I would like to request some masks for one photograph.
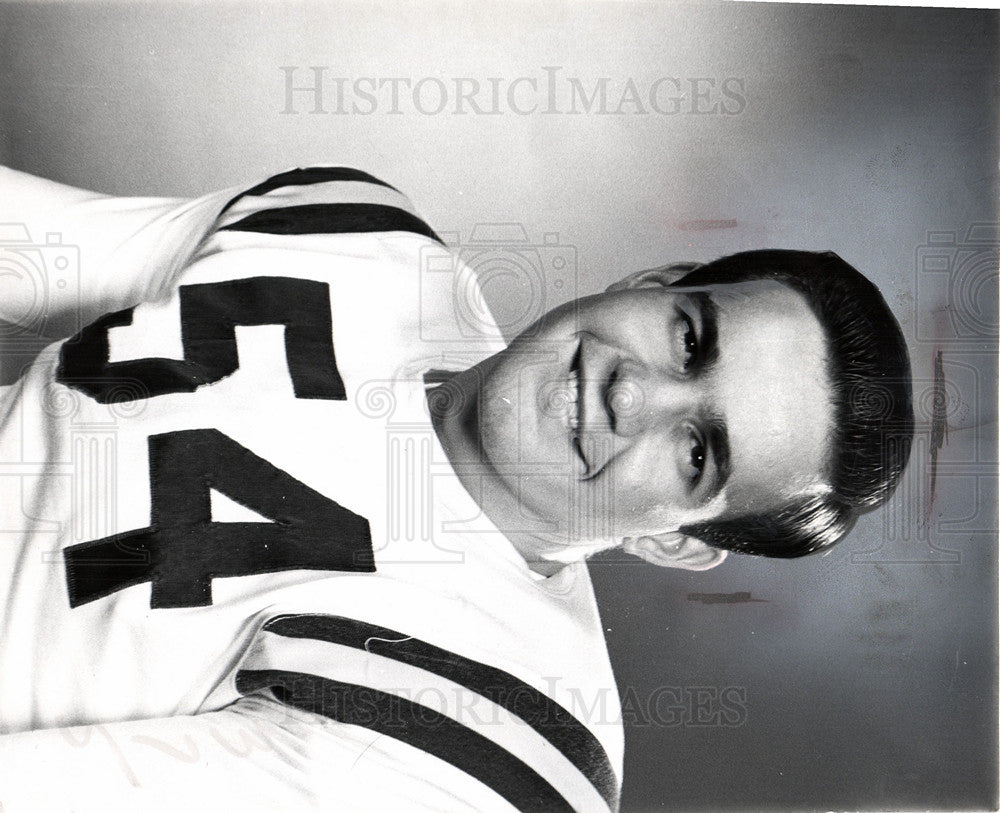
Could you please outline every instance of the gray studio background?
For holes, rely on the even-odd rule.
[[[65,182],[124,195],[195,195],[315,161],[359,166],[406,190],[427,220],[482,267],[487,297],[512,333],[535,312],[644,267],[758,247],[831,248],[875,279],[896,311],[913,350],[920,433],[909,474],[891,506],[864,519],[852,536],[828,555],[789,563],[732,558],[710,574],[663,571],[612,555],[593,563],[592,571],[628,721],[624,809],[821,808],[992,808],[996,792],[996,261],[998,16],[997,12],[832,6],[513,3],[358,4],[157,4],[7,5],[0,7],[0,161]],[[949,436],[938,454],[936,496],[930,499],[933,358],[941,352]],[[357,78],[425,80],[416,104],[405,84],[395,107],[386,88],[369,101],[354,90]],[[456,101],[455,78],[476,80],[480,112]],[[285,90],[315,83],[312,66],[324,67],[324,113],[315,113],[315,93]],[[574,100],[575,82],[590,95],[606,78],[607,102]],[[346,112],[336,112],[336,78],[345,80]]]

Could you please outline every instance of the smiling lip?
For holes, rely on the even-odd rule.
[[[575,396],[575,401],[570,408],[568,429],[570,437],[570,441],[575,453],[583,463],[583,474],[585,477],[590,470],[590,465],[583,450],[581,431],[584,416],[583,407],[583,390],[584,380],[582,364],[583,339],[581,338],[571,360],[569,368],[569,385]]]

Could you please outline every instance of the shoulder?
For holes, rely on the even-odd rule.
[[[406,232],[422,235],[440,243],[440,238],[418,215],[408,197],[386,181],[358,169],[338,166],[312,166],[284,171],[235,194],[222,208],[216,228],[220,231],[228,231],[294,235],[343,233]]]
[[[363,729],[380,736],[374,759],[412,758],[434,767],[427,780],[484,786],[518,809],[617,810],[620,778],[605,747],[592,729],[594,720],[554,699],[544,679],[526,680],[487,662],[470,658],[398,629],[388,628],[341,616],[302,614],[274,618],[265,625],[255,647],[236,674],[236,687],[242,696],[261,696],[317,718]]]

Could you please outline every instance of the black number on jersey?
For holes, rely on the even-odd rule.
[[[369,521],[315,491],[213,428],[155,434],[148,439],[151,498],[151,518],[149,527],[71,546],[64,551],[70,604],[77,607],[134,585],[151,582],[151,608],[208,606],[212,604],[212,578],[245,576],[297,569],[362,572],[375,571]],[[267,522],[212,522],[210,492],[212,488],[273,521]]]
[[[260,277],[179,287],[181,332],[184,359],[151,358],[110,362],[108,330],[133,324],[133,309],[122,310],[99,318],[62,346],[57,381],[87,393],[100,403],[147,398],[172,393],[188,393],[231,375],[240,367],[234,327],[284,324],[286,359],[296,398],[346,400],[345,386],[335,364],[328,285],[317,281],[278,277]],[[123,380],[131,386],[121,387]]]

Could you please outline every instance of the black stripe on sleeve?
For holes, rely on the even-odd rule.
[[[423,220],[404,210],[396,207],[379,204],[361,203],[338,203],[334,204],[311,204],[269,209],[250,214],[235,223],[222,227],[219,231],[238,231],[288,235],[405,231],[423,235],[441,243],[443,242]]]
[[[344,723],[360,726],[399,740],[447,762],[491,788],[518,809],[524,811],[573,811],[571,805],[541,776],[529,766],[489,739],[432,709],[389,693],[354,684],[335,681],[307,674],[277,670],[240,670],[236,677],[236,687],[243,695],[269,688],[279,700],[300,709]]]
[[[287,637],[316,639],[360,649],[426,670],[477,693],[519,717],[551,743],[587,778],[612,810],[618,809],[618,783],[605,750],[591,731],[556,701],[505,671],[461,656],[399,632],[345,617],[321,615],[292,615],[274,618],[263,627],[266,631]]]
[[[221,211],[220,216],[244,196],[262,196],[275,189],[288,186],[300,186],[331,182],[364,182],[379,185],[397,191],[395,187],[363,171],[348,167],[313,167],[293,169],[276,175],[251,188],[240,193],[229,201]]]

